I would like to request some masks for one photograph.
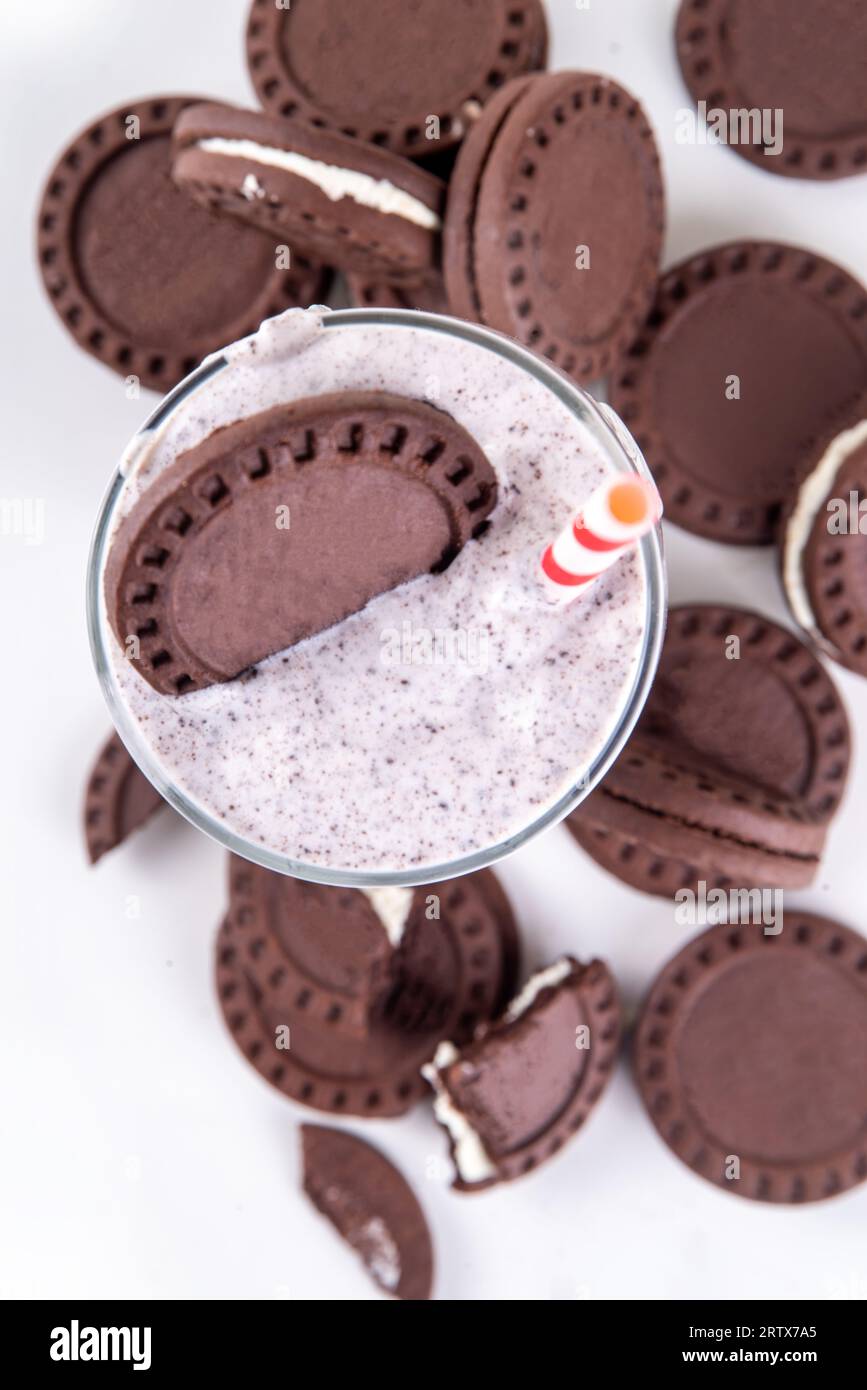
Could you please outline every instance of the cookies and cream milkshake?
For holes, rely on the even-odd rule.
[[[648,577],[642,552],[629,552],[571,604],[551,604],[537,576],[543,548],[613,468],[618,446],[590,405],[582,419],[572,387],[504,341],[464,325],[408,314],[286,312],[205,364],[201,379],[135,438],[123,459],[101,556],[99,637],[106,665],[104,680],[122,734],[158,784],[209,819],[208,827],[311,876],[422,874],[507,842],[560,803],[593,766],[632,705],[647,657]],[[429,478],[441,465],[440,492],[454,490],[457,521],[439,533]],[[414,458],[391,502],[385,472],[404,445],[408,427]],[[281,584],[281,554],[299,600],[287,618]],[[256,486],[271,488],[263,515],[251,511]],[[240,652],[256,653],[257,643],[270,653],[239,672]],[[411,432],[432,424],[435,443],[426,451]],[[286,458],[294,469],[281,506],[280,464]],[[395,552],[380,574],[367,549]],[[375,565],[354,599],[346,582]],[[279,623],[291,620],[291,638],[277,651]],[[387,424],[403,401],[409,426]],[[180,479],[186,458],[205,461]],[[328,443],[328,469],[312,457]]]

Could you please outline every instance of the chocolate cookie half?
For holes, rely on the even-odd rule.
[[[689,606],[672,609],[657,677],[634,736],[598,789],[569,817],[568,826],[583,847],[601,864],[630,885],[666,897],[703,879],[716,888],[738,883],[776,887],[805,886],[815,875],[826,836],[845,788],[851,752],[848,718],[838,691],[811,651],[792,634],[757,613],[711,606]]]
[[[677,53],[684,79],[696,102],[703,102],[710,120],[724,112],[726,140],[738,154],[771,173],[809,179],[835,179],[867,171],[867,109],[864,98],[864,70],[867,53],[867,11],[860,0],[825,0],[821,6],[791,4],[788,0],[682,0],[676,27]],[[738,119],[737,136],[731,135],[731,120]],[[741,130],[740,117],[746,118],[746,131]]]
[[[288,243],[291,254],[297,248],[341,268],[391,282],[410,284],[433,274],[438,264],[445,186],[438,178],[392,152],[330,130],[319,129],[299,120],[289,120],[217,104],[203,104],[185,109],[175,126],[173,175],[177,183],[207,208],[225,211],[269,234],[273,242]]]
[[[384,1292],[403,1300],[429,1300],[433,1278],[433,1250],[429,1229],[419,1202],[401,1173],[377,1149],[346,1131],[307,1124],[301,1126],[304,1189],[311,1201],[361,1259],[372,1279]]]
[[[327,940],[335,942],[340,925],[351,928],[360,921],[358,902],[346,901],[348,890],[322,889],[317,911],[302,922],[300,910],[285,913],[278,932],[276,913],[267,918],[260,909],[255,882],[237,883],[233,874],[232,909],[220,932],[217,947],[217,989],[226,1022],[237,1044],[263,1077],[288,1097],[328,1113],[389,1117],[403,1114],[427,1092],[418,1068],[430,1060],[442,1036],[468,1041],[479,1024],[496,1016],[515,988],[518,952],[514,920],[494,877],[487,872],[416,891],[424,904],[432,893],[439,899],[439,918],[414,918],[391,960],[365,926],[369,941],[326,954],[310,937],[329,910],[334,921]],[[234,867],[238,875],[263,873],[239,862]],[[377,972],[368,968],[372,959],[385,966]]]
[[[347,392],[288,403],[218,430],[166,468],[131,511],[112,542],[104,589],[110,621],[121,644],[132,634],[139,638],[141,676],[162,693],[176,695],[232,678],[266,657],[345,618],[381,593],[429,571],[445,568],[480,528],[497,500],[496,475],[478,445],[449,415],[419,401],[385,394]]]
[[[813,914],[789,910],[781,933],[766,936],[760,926],[714,927],[702,933],[669,962],[651,988],[637,1028],[634,1051],[635,1074],[646,1110],[666,1145],[700,1176],[733,1194],[769,1202],[798,1203],[830,1197],[867,1179],[867,940],[855,931]]]
[[[473,964],[498,962],[499,979],[486,1003],[486,1011],[496,1015],[509,997],[519,967],[517,929],[508,899],[491,871],[481,871],[455,884],[436,884],[420,888],[337,889],[295,880],[229,856],[230,915],[243,949],[244,966],[254,984],[279,1008],[302,1011],[306,1021],[327,1024],[329,1032],[363,1036],[387,1016],[408,1032],[434,1029],[450,1013],[462,971],[473,975]]]
[[[611,80],[595,74],[568,72],[518,79],[503,88],[482,115],[461,150],[451,182],[444,241],[444,271],[452,311],[517,337],[582,382],[603,376],[633,339],[651,304],[657,281],[664,226],[664,196],[661,169],[652,130],[636,98]]]
[[[251,78],[263,106],[281,116],[299,116],[317,127],[335,129],[405,154],[418,155],[457,144],[480,109],[503,82],[517,74],[544,66],[547,52],[547,28],[542,0],[459,0],[444,10],[440,0],[382,0],[360,7],[351,0],[299,0],[281,8],[269,0],[253,0],[247,29],[247,55]]]
[[[454,1189],[465,1192],[478,1191],[528,1173],[558,1152],[581,1127],[607,1085],[620,1045],[620,1013],[616,986],[605,964],[596,960],[585,966],[568,956],[533,976],[498,1021],[482,1031],[478,1039],[461,1047],[444,1041],[423,1073],[435,1091],[435,1115],[446,1131],[455,1168]]]
[[[835,432],[811,458],[792,493],[779,535],[780,566],[784,589],[791,612],[801,627],[830,657],[857,673],[867,676],[867,396],[850,415],[846,427]]]
[[[116,847],[151,818],[166,803],[133,761],[116,734],[112,734],[101,750],[88,779],[84,809],[84,824],[87,853],[91,864],[95,864],[106,853]]]
[[[682,262],[664,275],[645,328],[619,363],[609,386],[611,403],[635,436],[660,488],[668,519],[699,535],[729,543],[770,544],[786,498],[806,459],[833,420],[861,394],[867,374],[867,290],[840,267],[806,250],[774,243],[742,242],[720,246]]]
[[[87,127],[64,151],[46,182],[37,218],[37,251],[43,282],[57,314],[79,345],[123,376],[136,375],[143,384],[163,392],[189,373],[206,354],[255,330],[265,317],[321,300],[325,281],[323,270],[304,256],[297,256],[291,269],[277,268],[273,238],[229,222],[195,206],[171,181],[170,135],[178,114],[199,97],[172,96],[148,98],[110,111]]]
[[[229,856],[230,916],[244,947],[245,968],[255,984],[286,1009],[302,1008],[306,1018],[329,1025],[331,1031],[362,1035],[383,1012],[395,985],[394,959],[414,900],[413,890],[385,889],[379,896],[352,889],[340,890],[292,879]]]

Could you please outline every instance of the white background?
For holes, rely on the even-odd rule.
[[[66,140],[101,111],[143,95],[193,91],[253,104],[241,46],[246,0],[76,0],[5,0],[1,81],[5,215],[0,221],[3,327],[2,496],[45,498],[47,533],[41,548],[1,539],[4,677],[0,691],[3,752],[0,1008],[3,1090],[0,1106],[0,1293],[10,1296],[375,1298],[359,1265],[298,1191],[298,1124],[305,1114],[260,1081],[226,1036],[212,991],[212,942],[224,899],[224,860],[219,848],[168,813],[92,871],[85,864],[79,809],[86,771],[109,726],[87,649],[82,582],[91,527],[115,460],[155,398],[128,401],[121,379],[77,349],[56,321],[37,280],[32,225],[42,180]],[[425,1108],[400,1121],[356,1124],[400,1165],[419,1192],[434,1231],[441,1298],[484,1299],[867,1297],[867,1189],[806,1209],[771,1209],[716,1191],[670,1156],[642,1111],[625,1064],[585,1133],[537,1175],[484,1196],[457,1197],[425,1170],[444,1142]],[[641,97],[657,130],[668,183],[670,222],[665,262],[725,239],[755,234],[803,243],[867,279],[867,178],[824,186],[772,177],[721,148],[680,147],[674,141],[675,113],[686,101],[671,42],[675,0],[592,0],[588,13],[569,0],[550,0],[551,65],[609,72]],[[525,934],[529,967],[566,950],[611,961],[631,1008],[687,932],[673,923],[671,904],[623,889],[589,861],[559,826],[501,868]],[[714,547],[668,528],[673,598],[741,602],[785,621],[771,553]],[[864,879],[865,774],[858,763],[817,884],[796,901],[867,931]],[[867,684],[835,669],[861,739],[867,732]],[[126,917],[129,895],[141,898],[140,920]]]

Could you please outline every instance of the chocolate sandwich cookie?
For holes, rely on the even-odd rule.
[[[682,0],[676,27],[677,53],[684,79],[695,100],[704,103],[709,121],[723,113],[725,139],[737,153],[771,173],[809,179],[837,179],[867,171],[867,107],[864,100],[864,69],[867,50],[867,12],[861,0],[825,0],[821,6],[794,5],[785,0]],[[771,125],[755,124],[766,112]],[[729,123],[740,121],[734,135]],[[746,119],[747,129],[742,132],[740,120]]]
[[[85,794],[84,817],[85,840],[89,861],[94,865],[106,853],[117,846],[147,821],[166,803],[133,761],[116,734],[112,734],[102,749],[90,773]]]
[[[356,275],[348,275],[347,282],[354,307],[365,308],[407,309],[439,314],[449,314],[450,310],[442,276],[438,274],[415,286],[405,287],[373,282]]]
[[[168,466],[132,509],[114,539],[106,568],[105,591],[110,621],[121,644],[133,633],[141,642],[140,674],[161,693],[178,695],[234,677],[257,662],[344,619],[379,594],[429,571],[444,569],[467,541],[477,534],[497,500],[496,474],[474,439],[449,415],[420,401],[381,393],[344,392],[287,403],[219,429]]]
[[[80,346],[124,376],[134,375],[154,390],[165,391],[193,369],[210,352],[255,330],[263,319],[292,306],[306,306],[322,298],[325,274],[307,258],[298,255],[289,270],[276,268],[274,238],[217,217],[197,207],[171,180],[171,133],[177,114],[200,97],[154,97],[111,110],[87,127],[62,153],[45,186],[37,220],[37,253],[43,281],[57,313]]]
[[[801,627],[826,654],[858,674],[867,676],[867,397],[863,397],[842,428],[836,431],[811,457],[791,494],[778,539],[783,586],[791,612]]]
[[[285,242],[340,268],[378,279],[411,285],[432,274],[438,265],[445,185],[433,175],[392,152],[330,130],[318,129],[301,120],[290,120],[213,103],[188,108],[177,121],[173,139],[175,181],[205,207],[229,213],[269,234],[272,242]]]
[[[632,885],[666,897],[684,885],[719,878],[725,883],[742,883],[791,889],[809,885],[816,875],[827,832],[827,823],[813,818],[800,802],[754,790],[746,781],[730,779],[663,756],[637,738],[606,777],[603,787],[585,813],[578,812],[569,826],[583,847]],[[637,860],[631,851],[633,846],[641,852]]]
[[[653,132],[641,107],[629,92],[607,78],[594,74],[568,72],[518,79],[504,87],[485,110],[460,151],[450,188],[443,253],[446,285],[452,312],[512,335],[544,355],[581,382],[603,376],[633,340],[648,311],[656,288],[664,227],[664,195],[662,175]]]
[[[498,1021],[482,1031],[478,1039],[461,1047],[444,1041],[423,1073],[435,1091],[434,1112],[447,1133],[455,1171],[453,1187],[462,1192],[475,1192],[528,1173],[558,1152],[581,1127],[608,1083],[619,1050],[620,1010],[615,981],[600,960],[583,966],[569,956],[533,976]]]
[[[473,960],[495,963],[500,974],[488,1007],[495,1016],[510,996],[518,969],[518,932],[508,899],[491,871],[481,871],[456,884],[436,884],[418,888],[339,889],[292,879],[229,856],[230,917],[244,948],[244,966],[252,981],[277,1009],[302,1010],[305,1020],[328,1025],[328,1032],[362,1036],[385,1018],[405,1032],[433,1031],[451,1014],[462,970],[471,970],[462,942],[471,943]]]
[[[429,1228],[417,1198],[401,1173],[377,1149],[346,1131],[309,1124],[301,1125],[304,1191],[322,1215],[326,1217],[360,1258],[372,1279],[384,1292],[404,1300],[430,1300],[433,1280],[433,1250]]]
[[[303,959],[293,939],[294,960],[283,950],[275,955],[263,930],[261,914],[245,915],[250,899],[241,899],[233,882],[232,909],[219,934],[217,948],[217,990],[226,1023],[240,1049],[265,1079],[288,1097],[328,1113],[390,1118],[404,1113],[427,1093],[419,1068],[432,1057],[440,1039],[447,1035],[465,1043],[480,1024],[496,1016],[515,988],[518,950],[513,918],[494,877],[487,871],[421,891],[440,897],[440,917],[418,923],[395,954],[391,969],[392,991],[367,1016],[362,1030],[347,1029],[342,1010],[357,1008],[341,976],[342,961],[312,962],[312,946]],[[293,997],[286,987],[292,974],[301,986]],[[328,889],[336,909],[344,890]],[[265,974],[265,960],[287,976]]]
[[[761,926],[717,926],[703,932],[668,963],[651,988],[637,1028],[634,1049],[635,1074],[643,1102],[663,1141],[698,1175],[732,1193],[767,1202],[796,1203],[819,1200],[852,1188],[867,1177],[867,939],[830,919],[791,910],[779,934],[766,936]]]
[[[299,881],[229,856],[230,917],[244,948],[244,966],[254,985],[263,991],[275,1007],[303,1011],[305,1021],[327,1024],[329,1032],[363,1035],[385,1017],[405,1031],[433,1030],[451,1013],[461,970],[471,968],[460,942],[472,942],[472,956],[498,963],[500,978],[490,1002],[490,1013],[496,1016],[510,995],[518,969],[518,933],[509,902],[492,871],[481,871],[456,884],[436,884],[418,888],[341,889]],[[456,951],[443,943],[459,942]]]
[[[253,84],[264,107],[281,116],[296,116],[318,127],[337,130],[404,154],[419,155],[458,144],[480,109],[504,82],[515,75],[543,67],[547,57],[547,28],[542,0],[460,0],[444,9],[441,0],[378,0],[375,5],[358,6],[353,0],[295,0],[291,7],[276,7],[271,0],[253,0],[247,30],[247,58]]]
[[[807,646],[783,628],[758,614],[714,606],[688,606],[672,609],[656,680],[632,739],[602,783],[569,817],[567,824],[579,843],[602,865],[631,886],[666,897],[702,878],[717,888],[740,882],[756,886],[799,887],[814,878],[827,832],[845,789],[851,751],[847,713],[833,682]]]
[[[861,393],[867,373],[867,290],[840,267],[810,251],[774,243],[742,242],[721,246],[692,257],[665,273],[645,327],[617,366],[610,383],[610,402],[634,434],[661,491],[668,519],[697,534],[729,543],[766,544],[772,542],[783,504],[806,459],[833,420]]]

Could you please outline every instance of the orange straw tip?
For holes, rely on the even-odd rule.
[[[618,482],[612,488],[609,494],[609,508],[614,519],[625,526],[637,525],[650,518],[656,509],[655,490],[642,479],[630,479]]]
[[[612,517],[622,525],[639,525],[650,513],[650,497],[649,492],[638,478],[629,478],[621,482],[616,482],[609,493],[609,507]]]

